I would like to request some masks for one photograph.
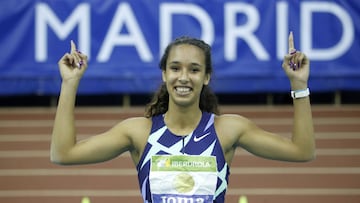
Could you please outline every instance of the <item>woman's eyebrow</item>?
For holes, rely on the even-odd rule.
[[[178,61],[171,61],[169,62],[167,63],[169,64],[182,64]]]
[[[193,66],[199,66],[200,67],[204,65],[194,62],[190,64]]]
[[[172,61],[168,62],[168,65],[174,65],[183,64],[179,61]],[[190,65],[193,66],[200,67],[205,66],[201,64],[196,62],[191,62]]]

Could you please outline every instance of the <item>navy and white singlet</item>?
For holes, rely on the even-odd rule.
[[[149,181],[150,165],[150,160],[153,155],[189,155],[216,156],[218,175],[216,189],[214,196],[214,203],[223,203],[225,200],[225,195],[228,183],[228,177],[230,173],[229,168],[227,164],[219,141],[214,126],[214,114],[204,112],[202,115],[201,121],[193,132],[187,136],[178,136],[173,134],[167,127],[164,121],[164,115],[159,115],[152,118],[152,128],[145,148],[137,167],[139,184],[144,203],[151,203],[151,193]]]

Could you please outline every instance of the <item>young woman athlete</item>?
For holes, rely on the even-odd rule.
[[[292,32],[289,37],[289,52],[284,58],[282,67],[290,81],[293,99],[293,126],[291,139],[266,131],[260,128],[250,120],[240,115],[226,114],[219,114],[216,98],[209,87],[212,71],[211,53],[210,46],[201,40],[187,37],[181,37],[169,44],[160,62],[163,84],[146,108],[144,117],[129,118],[120,122],[105,132],[80,141],[76,141],[76,134],[74,112],[77,89],[81,78],[87,68],[87,56],[78,51],[75,44],[71,41],[71,52],[64,55],[58,63],[62,79],[61,90],[53,130],[51,144],[51,161],[58,164],[85,164],[103,162],[116,157],[125,152],[129,151],[138,172],[139,185],[144,202],[209,202],[224,203],[230,167],[236,148],[240,147],[258,156],[269,159],[298,162],[308,161],[313,159],[315,155],[315,146],[313,125],[308,86],[309,68],[309,59],[302,53],[295,50]]]

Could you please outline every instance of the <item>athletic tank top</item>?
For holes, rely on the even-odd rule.
[[[164,121],[164,115],[153,116],[152,121],[152,128],[146,145],[143,153],[137,166],[139,184],[144,203],[152,203],[152,196],[150,188],[149,179],[151,160],[152,156],[157,155],[189,155],[212,156],[216,156],[217,168],[217,181],[216,188],[213,200],[214,203],[223,203],[225,199],[225,195],[228,183],[228,177],[230,173],[229,168],[227,164],[219,141],[214,126],[214,114],[204,112],[200,122],[194,131],[190,134],[186,136],[178,136],[172,133],[167,127]]]

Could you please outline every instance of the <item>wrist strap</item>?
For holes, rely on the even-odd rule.
[[[291,92],[291,96],[293,99],[297,99],[306,97],[310,95],[310,93],[309,88],[307,88],[305,89],[298,90],[292,91]]]

